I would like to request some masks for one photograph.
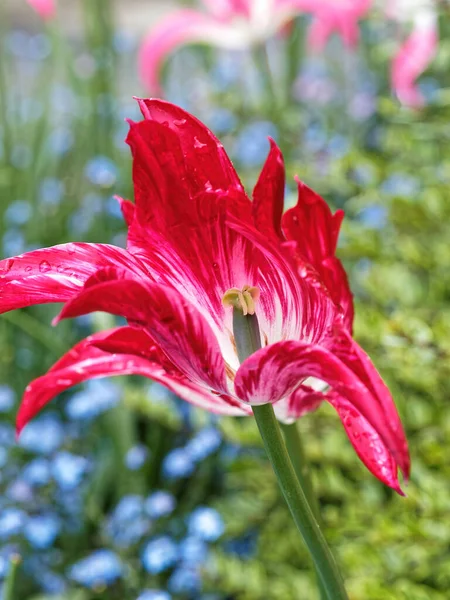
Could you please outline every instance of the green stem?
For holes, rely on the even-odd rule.
[[[280,425],[284,438],[287,450],[299,483],[303,490],[310,507],[318,523],[321,524],[321,518],[319,506],[315,495],[309,469],[306,459],[300,434],[296,423],[288,425],[281,423]],[[328,596],[318,572],[316,572],[317,576],[321,599],[326,600]]]
[[[17,570],[19,565],[21,561],[21,557],[17,554],[13,554],[10,559],[10,564],[9,571],[6,578],[4,585],[3,600],[14,600],[14,589],[16,578]]]
[[[302,488],[317,521],[321,521],[320,509],[315,495],[307,463],[305,457],[303,446],[296,422],[290,425],[279,423],[284,436],[285,444],[298,480]]]
[[[284,442],[271,404],[253,406],[253,411],[265,448],[266,452],[274,470],[279,485],[287,503],[295,523],[304,540],[313,559],[318,573],[329,600],[348,600],[341,576],[323,535],[315,519],[304,492],[300,485],[291,462]]]
[[[339,571],[318,524],[310,507],[304,492],[294,470],[271,404],[252,406],[255,418],[266,452],[274,470],[277,480],[295,523],[312,557],[323,588],[329,600],[348,600],[342,579]],[[261,348],[260,331],[256,314],[244,315],[239,309],[233,308],[233,330],[239,359],[241,363],[252,354]]]

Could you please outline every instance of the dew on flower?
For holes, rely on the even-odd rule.
[[[84,586],[90,588],[94,588],[100,586],[108,586],[121,577],[123,569],[122,564],[117,554],[110,550],[105,549],[101,549],[94,552],[90,555],[74,564],[70,569],[68,574],[71,579]]]
[[[53,459],[51,468],[53,477],[59,486],[64,490],[70,490],[78,486],[81,482],[89,466],[89,462],[86,458],[66,451],[61,451]]]
[[[145,502],[145,509],[150,518],[157,519],[171,514],[175,508],[176,504],[176,500],[172,494],[163,490],[157,490],[148,497]]]
[[[58,518],[51,514],[45,514],[29,517],[24,527],[24,535],[31,545],[39,549],[44,549],[49,547],[52,545],[58,534],[60,529],[60,522]]]
[[[174,479],[188,477],[194,470],[195,465],[189,453],[183,448],[176,448],[169,452],[165,457],[162,464],[162,469],[165,476],[169,479]]]
[[[201,539],[210,542],[217,540],[223,533],[225,529],[221,515],[214,509],[209,507],[197,507],[191,514],[188,520],[188,530],[190,535],[196,536]]]
[[[147,571],[152,574],[158,574],[173,566],[178,559],[178,548],[174,541],[169,536],[162,536],[148,542],[144,548],[141,556],[142,564]]]

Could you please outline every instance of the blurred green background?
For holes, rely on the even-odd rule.
[[[304,50],[308,18],[297,18],[287,37],[274,39],[254,51],[230,52],[199,46],[187,46],[168,57],[163,72],[164,97],[189,109],[219,135],[250,191],[268,151],[267,135],[273,136],[282,148],[288,169],[286,205],[295,203],[295,173],[325,197],[333,208],[344,208],[346,215],[338,253],[346,265],[356,302],[355,336],[372,358],[391,389],[407,431],[412,457],[412,477],[403,499],[374,479],[359,462],[333,410],[325,405],[299,422],[323,515],[325,533],[341,567],[351,600],[445,600],[450,586],[450,469],[446,454],[450,439],[449,385],[450,365],[450,9],[439,3],[439,55],[419,81],[427,105],[418,111],[403,106],[393,97],[388,80],[388,63],[393,51],[393,27],[376,11],[361,23],[361,41],[356,51],[349,51],[334,37],[319,56]],[[308,600],[318,598],[308,554],[301,548],[251,419],[217,419],[186,406],[160,387],[132,378],[94,382],[56,399],[15,443],[13,429],[14,417],[23,390],[77,340],[112,323],[102,314],[49,326],[59,307],[43,306],[5,314],[0,319],[0,572],[5,600],[151,600],[186,599],[221,600]],[[146,93],[137,77],[136,54],[142,36],[171,4],[98,0],[61,2],[58,17],[45,23],[23,2],[10,2],[0,6],[0,258],[71,240],[125,244],[125,228],[113,194],[133,197],[124,117],[139,118],[132,96]],[[11,555],[22,556],[11,592]],[[278,59],[269,71],[267,56]]]

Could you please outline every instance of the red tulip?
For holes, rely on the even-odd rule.
[[[132,149],[135,202],[120,200],[128,231],[127,250],[104,244],[69,243],[28,253],[0,261],[0,312],[40,303],[65,302],[56,321],[101,310],[125,317],[129,325],[88,337],[60,359],[50,370],[27,387],[17,420],[18,432],[53,397],[69,387],[93,377],[130,373],[143,375],[161,383],[187,401],[222,415],[249,415],[253,404],[272,403],[279,419],[289,423],[327,399],[337,411],[359,457],[376,477],[401,493],[397,476],[398,466],[408,478],[409,458],[405,437],[391,395],[368,357],[352,338],[353,304],[344,268],[334,254],[343,211],[332,214],[324,199],[298,181],[298,204],[282,215],[285,175],[282,155],[274,141],[250,201],[221,143],[199,120],[172,104],[158,100],[138,100],[145,120],[131,124],[127,141]],[[223,304],[224,295],[249,296],[258,321],[262,348],[240,364],[233,335],[232,308]]]

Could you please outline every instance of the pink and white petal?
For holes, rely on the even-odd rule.
[[[349,368],[371,393],[373,399],[377,402],[379,409],[384,415],[385,421],[391,432],[392,437],[397,440],[395,452],[391,450],[406,479],[410,476],[410,460],[407,442],[403,427],[390,392],[368,356],[346,331],[335,331],[333,336],[327,343],[329,350],[335,355]]]
[[[433,24],[430,26],[423,27],[418,24],[409,37],[400,48],[393,59],[391,67],[391,82],[393,88],[401,103],[413,107],[421,107],[424,103],[424,99],[416,84],[416,80],[427,68],[435,56],[437,51],[438,43],[437,25]]]
[[[113,197],[118,201],[123,216],[126,223],[128,227],[131,227],[134,220],[135,214],[135,210],[136,208],[134,203],[117,195]]]
[[[281,219],[283,211],[285,187],[285,170],[283,157],[281,152],[274,140],[270,139],[270,151],[253,191],[253,218],[256,229],[264,235],[274,239],[284,239],[281,229]]]
[[[168,15],[154,27],[150,31],[144,39],[139,51],[138,62],[139,76],[144,87],[152,93],[161,93],[160,71],[164,61],[174,50],[186,44],[203,43],[224,48],[235,49],[245,48],[248,44],[247,35],[237,27],[230,25],[218,18],[191,9],[181,9]]]
[[[337,411],[348,437],[358,456],[372,474],[384,483],[395,490],[400,494],[404,495],[400,487],[398,479],[398,467],[393,457],[375,430],[354,406],[345,399],[332,391],[324,392],[314,390],[307,386],[301,385],[290,395],[288,399],[282,400],[273,406],[278,418],[284,422],[291,422],[307,413],[317,409],[323,401],[328,401]],[[282,413],[280,418],[280,404]]]
[[[80,291],[85,281],[100,268],[112,265],[125,269],[133,276],[142,277],[147,273],[141,263],[130,253],[120,248],[104,244],[74,243],[68,243],[47,248],[36,250],[0,261],[0,313],[30,305],[65,301]]]
[[[39,15],[42,19],[47,20],[53,18],[56,14],[56,4],[55,0],[27,0],[27,2]]]
[[[316,344],[326,337],[338,317],[338,311],[314,274],[310,274],[306,269],[300,270],[289,248],[280,247],[279,244],[274,244],[264,235],[242,223],[229,217],[227,222],[231,228],[249,240],[263,255],[266,261],[262,265],[256,281],[261,293],[256,310],[265,345],[288,339],[301,340]]]
[[[131,374],[144,376],[160,383],[177,395],[197,406],[218,414],[235,415],[246,414],[240,408],[229,404],[206,390],[184,378],[181,374],[168,373],[161,364],[133,354],[112,354],[108,352],[104,352],[93,345],[98,340],[110,332],[103,332],[97,336],[91,336],[78,344],[44,375],[36,379],[27,386],[17,417],[17,434],[53,398],[70,387],[90,379],[100,377]]]
[[[264,348],[251,355],[241,366],[236,374],[235,383],[236,394],[241,400],[254,404],[274,403],[290,394],[309,376],[316,377],[329,385],[339,395],[355,407],[374,429],[407,477],[409,472],[409,459],[405,455],[406,441],[402,430],[394,431],[392,425],[392,408],[390,395],[385,404],[381,404],[379,398],[374,395],[372,385],[368,386],[366,378],[361,379],[358,372],[355,372],[336,355],[324,347],[292,341],[284,341]]]
[[[297,388],[288,396],[275,403],[273,406],[276,417],[281,422],[287,424],[291,424],[301,417],[310,412],[314,412],[322,403],[325,400],[323,392],[315,390],[306,385],[302,384]]]
[[[298,201],[296,206],[286,211],[282,219],[282,229],[287,239],[296,243],[298,253],[315,269],[336,305],[341,307],[347,328],[351,331],[354,317],[353,300],[345,271],[335,255],[339,232],[344,215],[343,211],[339,210],[333,215],[328,205],[322,197],[298,179]]]
[[[131,354],[143,357],[162,366],[169,375],[175,378],[186,380],[186,385],[193,389],[196,387],[194,383],[188,381],[177,368],[168,358],[145,330],[133,327],[121,327],[110,331],[108,335],[99,337],[91,342],[95,347],[110,353],[127,354]],[[230,396],[215,393],[204,389],[197,386],[205,401],[212,398],[216,408],[213,410],[209,405],[202,407],[213,412],[224,414],[232,414],[236,415],[251,414],[251,408],[247,405]],[[198,402],[195,405],[200,406]]]
[[[388,486],[392,488],[401,495],[404,495],[398,480],[398,466],[394,458],[377,432],[353,405],[339,395],[329,391],[324,398],[334,407],[338,414],[349,439],[353,446],[359,458],[372,474]]]
[[[203,4],[210,14],[219,19],[226,21],[230,20],[236,17],[243,16],[248,18],[250,15],[250,7],[253,0],[202,0]]]
[[[206,189],[221,190],[236,189],[239,193],[244,191],[242,184],[222,144],[216,137],[204,124],[191,114],[181,108],[166,101],[155,99],[138,99],[139,105],[145,119],[161,124],[167,129],[175,133],[178,139],[184,159],[190,196],[194,196]],[[239,197],[244,201],[249,205],[248,199],[243,195]],[[154,140],[149,140],[149,145],[154,145]]]
[[[75,297],[66,303],[56,321],[89,313],[95,311],[102,311],[122,316],[144,328],[176,367],[192,381],[221,393],[228,393],[225,374],[225,366],[218,342],[206,321],[193,305],[175,290],[161,284],[127,279],[125,272],[109,270],[101,274],[102,280],[96,284],[90,284]]]

